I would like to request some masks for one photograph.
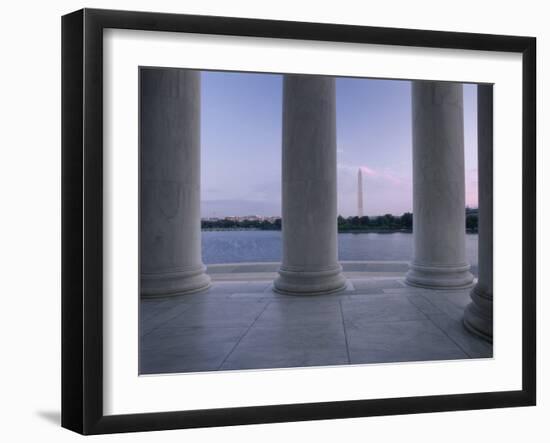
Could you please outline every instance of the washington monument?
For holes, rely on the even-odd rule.
[[[357,195],[357,201],[358,217],[363,217],[364,213],[363,212],[363,190],[362,175],[362,171],[360,167],[358,170],[358,179],[357,186],[358,184]]]

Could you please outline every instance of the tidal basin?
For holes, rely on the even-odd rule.
[[[219,231],[202,231],[202,255],[205,265],[214,264],[254,262],[276,262],[281,260],[282,246],[281,231],[243,230],[221,230]],[[338,234],[339,261],[410,261],[412,257],[413,237],[411,233],[342,233]],[[466,234],[466,255],[471,267],[471,272],[477,276],[477,256],[478,234]]]

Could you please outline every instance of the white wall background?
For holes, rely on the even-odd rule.
[[[486,2],[466,0],[445,3],[435,0],[358,2],[343,0],[337,2],[284,0],[266,2],[241,0],[145,1],[141,0],[73,1],[54,0],[50,2],[5,2],[2,8],[0,90],[0,284],[2,300],[0,312],[0,438],[4,441],[76,441],[84,438],[59,427],[60,395],[60,16],[82,7],[128,9],[366,25],[537,36],[538,40],[538,69],[539,227],[550,220],[549,180],[542,177],[544,171],[550,173],[549,156],[542,152],[546,121],[550,121],[550,96],[542,78],[550,78],[550,30],[543,2],[534,0]],[[550,264],[550,234],[539,229],[539,407],[325,421],[120,435],[96,437],[94,441],[225,441],[253,442],[362,440],[444,442],[483,441],[547,441],[550,437],[550,386],[544,374],[550,371],[548,344],[550,328],[543,320],[549,305],[544,297],[550,290],[550,280],[541,275]]]

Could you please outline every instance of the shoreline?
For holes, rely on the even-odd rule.
[[[412,234],[412,230],[404,229],[357,229],[353,230],[338,230],[338,234],[344,234],[348,233],[355,234],[366,234],[370,233],[383,234],[388,234],[401,233]],[[201,232],[212,232],[223,231],[221,232],[230,231],[228,232],[237,231],[252,231],[281,232],[281,229],[271,229],[249,228],[201,228]],[[478,234],[478,230],[466,230],[465,233],[468,234]]]

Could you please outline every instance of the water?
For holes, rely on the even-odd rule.
[[[205,264],[211,264],[245,262],[275,262],[281,260],[281,250],[282,244],[280,231],[202,231],[202,251]],[[412,256],[412,233],[402,233],[381,234],[373,233],[342,233],[338,235],[339,249],[339,259],[343,261],[350,260],[410,261]],[[472,271],[476,274],[477,266],[477,254],[478,234],[466,234],[466,252],[467,258],[472,266]]]

